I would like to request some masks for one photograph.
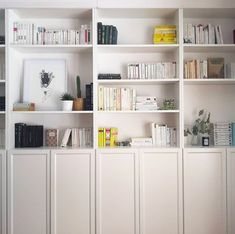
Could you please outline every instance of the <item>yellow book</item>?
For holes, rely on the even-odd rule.
[[[154,30],[153,43],[156,44],[175,44],[177,42],[176,37],[176,26],[174,25],[157,25]]]
[[[103,147],[103,128],[98,128],[98,147]]]
[[[112,147],[116,146],[117,139],[118,135],[118,128],[111,128],[111,134],[110,143],[110,147]]]
[[[103,140],[103,147],[106,147],[106,128],[103,128],[103,136],[102,134]]]

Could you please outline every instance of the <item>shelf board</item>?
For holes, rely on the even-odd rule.
[[[221,53],[228,52],[226,53],[231,53],[235,52],[235,44],[184,44],[184,52],[210,52],[217,53],[217,52]]]
[[[99,113],[113,113],[117,114],[115,113],[120,114],[142,114],[140,113],[145,114],[152,113],[154,114],[161,113],[165,114],[163,113],[179,113],[179,110],[158,110],[156,111],[96,111]]]
[[[19,45],[12,44],[11,47],[19,51],[19,52],[28,53],[79,53],[77,52],[85,53],[92,52],[92,45],[23,45],[19,44]]]
[[[184,79],[184,84],[187,85],[235,85],[235,79]]]
[[[13,114],[91,114],[94,112],[92,111],[12,111]]]
[[[117,45],[97,45],[99,52],[108,53],[149,53],[153,53],[160,52],[158,53],[168,52],[172,52],[178,49],[180,45],[176,44],[119,44]]]
[[[179,82],[179,79],[174,78],[172,79],[122,79],[116,80],[112,79],[108,80],[98,80],[98,84],[117,84],[115,85],[122,84],[128,84],[132,85],[137,84],[143,85],[143,84],[147,85],[158,84],[173,84]]]

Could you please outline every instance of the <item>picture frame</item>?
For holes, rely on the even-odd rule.
[[[23,82],[23,102],[35,103],[35,111],[55,111],[61,109],[61,105],[60,98],[63,93],[67,91],[67,67],[65,59],[25,59],[24,61]]]

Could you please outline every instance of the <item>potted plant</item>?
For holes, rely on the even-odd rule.
[[[184,130],[184,145],[186,146],[191,144],[191,140],[192,140],[190,136],[192,136],[192,134],[190,130],[189,129],[189,128],[185,129]]]
[[[84,106],[84,100],[85,99],[81,98],[81,83],[80,78],[78,75],[76,78],[77,97],[77,98],[74,99],[73,104],[73,110],[78,111],[83,110]]]
[[[65,111],[72,111],[73,105],[73,103],[74,97],[68,93],[64,93],[61,97],[62,105],[62,110]]]
[[[197,145],[198,143],[198,137],[199,135],[200,144],[203,145],[202,138],[203,140],[203,137],[209,138],[210,130],[210,113],[206,114],[207,113],[203,110],[200,110],[199,113],[199,115],[195,122],[193,126],[192,131],[194,138],[196,135],[197,139]],[[193,140],[192,144],[194,143],[195,145],[196,141],[194,140]]]

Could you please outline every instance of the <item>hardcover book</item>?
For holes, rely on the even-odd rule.
[[[47,129],[46,132],[46,146],[50,147],[54,147],[58,146],[58,136],[59,130],[57,129]]]
[[[224,58],[208,58],[208,78],[224,78]]]

